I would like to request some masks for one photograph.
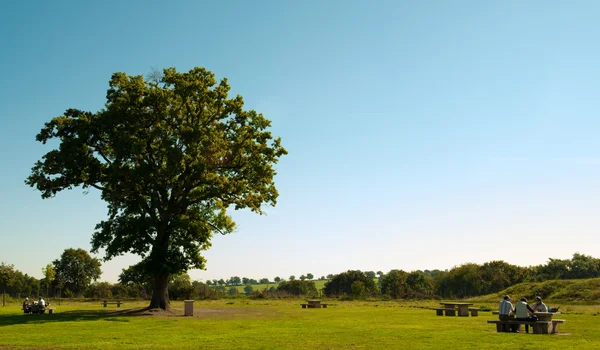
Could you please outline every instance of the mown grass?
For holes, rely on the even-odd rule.
[[[330,301],[328,309],[301,309],[299,300],[220,300],[195,302],[195,316],[183,317],[183,303],[173,302],[175,316],[161,315],[145,316],[128,312],[130,308],[144,307],[146,302],[128,303],[125,309],[118,309],[114,306],[105,309],[98,303],[63,304],[57,307],[54,315],[23,315],[18,304],[0,308],[0,348],[36,348],[83,349],[144,348],[281,349],[437,349],[443,348],[464,349],[497,349],[511,347],[525,349],[597,349],[600,341],[600,306],[565,305],[566,313],[560,316],[568,322],[560,327],[561,335],[537,335],[496,333],[493,325],[488,325],[485,321],[496,317],[486,311],[478,317],[437,317],[431,308],[439,302],[348,302]],[[476,304],[482,306],[496,307],[494,304]]]

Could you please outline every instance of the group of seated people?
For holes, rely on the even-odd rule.
[[[527,298],[523,297],[516,303],[514,307],[510,301],[512,299],[507,294],[500,303],[499,306],[499,319],[502,321],[507,321],[515,319],[519,321],[528,321],[533,322],[538,320],[538,319],[534,312],[550,312],[550,309],[542,302],[542,298],[538,295],[535,299],[535,303],[530,306],[527,302]],[[511,331],[518,332],[518,325],[511,325]],[[528,334],[529,332],[529,325],[525,323],[525,329]]]
[[[40,296],[37,302],[30,302],[29,298],[26,298],[23,303],[23,309],[25,313],[31,313],[33,307],[37,307],[37,309],[42,309],[49,305],[44,300],[41,296]]]

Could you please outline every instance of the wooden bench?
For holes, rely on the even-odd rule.
[[[53,313],[55,309],[53,308],[49,308],[47,309],[48,313],[49,314],[53,314]]]
[[[304,303],[305,304],[301,304],[302,308],[307,308],[308,304]]]
[[[490,324],[496,324],[496,328],[497,332],[510,332],[511,325],[517,325],[517,330],[521,330],[521,325],[531,325],[534,334],[552,334],[558,332],[558,325],[566,322],[566,320],[560,320],[556,320],[548,321],[524,321],[512,320],[508,321],[494,320],[488,320],[487,323]]]
[[[470,308],[468,309],[472,317],[478,316],[478,311],[481,309],[477,308]]]
[[[116,304],[118,308],[119,307],[121,307],[119,306],[123,303],[120,301],[113,302],[109,302],[105,300],[100,304],[103,304],[104,307],[107,307],[107,304]]]

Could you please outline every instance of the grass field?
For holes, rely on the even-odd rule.
[[[278,283],[273,282],[275,283],[263,284],[253,284],[249,285],[254,289],[252,290],[262,291],[271,287],[273,287],[277,288],[278,284]],[[313,280],[314,283],[317,290],[319,290],[323,289],[325,284],[329,280]],[[245,285],[239,285],[241,286],[236,286],[238,290],[239,293],[243,294],[244,292]]]
[[[74,349],[151,348],[270,349],[436,349],[444,348],[465,349],[497,349],[511,347],[522,349],[599,349],[600,342],[600,306],[562,306],[560,318],[568,320],[560,328],[561,334],[547,335],[496,333],[494,325],[487,325],[486,320],[496,318],[489,312],[482,312],[479,317],[438,317],[428,308],[436,306],[436,302],[348,302],[330,301],[333,305],[326,309],[301,309],[299,300],[221,300],[195,302],[194,317],[183,316],[183,303],[173,302],[174,315],[136,311],[145,306],[147,302],[127,303],[119,310],[113,305],[105,309],[97,302],[91,303],[65,304],[57,307],[54,315],[24,315],[17,304],[0,308],[0,348],[70,348]]]

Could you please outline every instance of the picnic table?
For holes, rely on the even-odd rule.
[[[469,317],[469,306],[473,305],[473,303],[455,302],[442,302],[439,304],[444,306],[444,308],[440,308],[436,309],[436,314],[441,315],[442,310],[446,316],[455,316],[458,311],[458,316]],[[472,309],[472,315],[476,317],[478,309]]]
[[[326,308],[328,304],[324,304],[321,300],[307,300],[307,303],[305,303],[301,304],[302,308],[321,308]]]
[[[487,323],[496,324],[497,332],[510,332],[510,325],[516,325],[518,331],[520,330],[522,325],[526,324],[531,325],[534,334],[551,334],[558,333],[558,328],[559,324],[566,323],[566,320],[557,319],[553,319],[553,316],[560,315],[560,312],[537,312],[533,313],[537,316],[537,321],[522,321],[514,319],[514,317],[507,321],[495,320],[488,320]],[[498,311],[494,311],[493,314],[498,314]]]
[[[560,315],[560,312],[534,312],[535,316],[537,316],[539,322],[540,321],[552,321],[552,317],[555,315]]]
[[[54,310],[53,308],[47,308],[50,304],[48,303],[43,306],[40,305],[36,303],[31,304],[27,306],[29,307],[24,308],[24,313],[42,314],[46,313],[47,310],[49,314],[52,314]]]

